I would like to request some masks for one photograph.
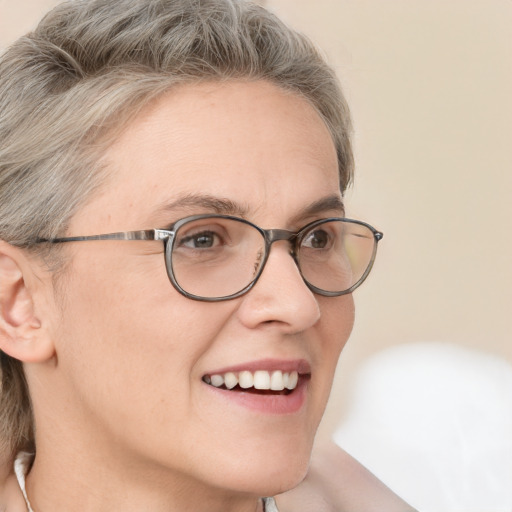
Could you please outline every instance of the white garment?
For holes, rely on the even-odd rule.
[[[264,508],[264,512],[279,512],[275,500],[272,498],[263,498]]]
[[[27,472],[33,459],[33,454],[22,452],[16,457],[14,465],[14,469],[19,485],[24,497],[27,506],[28,512],[34,512],[28,499],[26,491],[25,478]]]
[[[16,476],[27,506],[28,512],[34,512],[28,499],[26,491],[25,477],[33,458],[33,455],[22,451],[17,457],[14,464],[14,468]],[[270,497],[262,498],[264,507],[264,512],[279,512],[274,499]]]

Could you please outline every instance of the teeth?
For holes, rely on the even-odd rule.
[[[292,390],[297,386],[298,380],[298,373],[294,371],[289,374],[289,380],[286,386],[287,389]]]
[[[230,389],[234,388],[238,383],[238,379],[236,375],[233,373],[229,372],[224,375],[224,382],[227,388]]]
[[[239,375],[239,384],[241,388],[246,389],[253,387],[254,383],[254,378],[251,372],[247,371],[241,371]]]
[[[224,377],[220,375],[212,375],[211,378],[211,385],[218,387],[222,386],[224,383]]]
[[[283,373],[280,371],[274,371],[270,379],[270,389],[273,390],[284,390],[285,386],[283,377]]]
[[[265,371],[256,371],[254,374],[254,388],[257,389],[263,390],[268,389],[270,389],[270,377],[269,372]]]
[[[268,390],[281,391],[285,389],[292,390],[296,388],[298,383],[298,371],[289,372],[275,371],[272,372],[260,370],[253,373],[249,371],[242,371],[237,375],[232,372],[228,372],[222,375],[218,374],[203,377],[204,382],[215,387],[220,387],[224,386],[228,389],[232,389],[238,385],[243,389],[248,389],[253,387],[259,390]]]

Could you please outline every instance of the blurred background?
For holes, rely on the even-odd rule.
[[[348,215],[367,221],[385,233],[371,277],[355,294],[357,317],[354,332],[342,356],[332,397],[319,437],[334,437],[419,508],[422,503],[410,498],[399,471],[389,476],[371,457],[381,451],[385,467],[396,454],[386,454],[386,437],[379,446],[371,437],[356,441],[354,432],[363,432],[364,428],[347,429],[358,413],[363,424],[372,414],[354,410],[358,399],[379,402],[374,390],[389,387],[383,406],[402,425],[398,415],[416,410],[416,423],[408,427],[413,440],[418,425],[445,428],[444,416],[428,423],[434,414],[425,409],[430,400],[435,406],[444,394],[456,405],[466,402],[488,383],[490,393],[480,398],[483,405],[472,408],[449,442],[459,438],[466,425],[473,425],[480,416],[512,429],[512,389],[509,374],[512,352],[511,320],[512,306],[512,0],[267,0],[264,4],[315,41],[337,71],[352,109],[355,132],[356,176],[354,187],[347,193]],[[51,0],[0,0],[0,49],[31,28],[47,9],[59,2]],[[495,449],[504,456],[488,465],[512,480],[512,446],[508,440]],[[502,392],[504,415],[493,416],[484,408]],[[460,469],[479,462],[468,457],[468,446],[454,456]],[[491,477],[484,487],[495,496],[502,482]],[[490,423],[481,426],[478,436],[492,436]],[[493,505],[483,497],[487,511],[501,510],[501,502]],[[469,492],[472,480],[467,478],[461,492]],[[488,473],[474,476],[476,483],[488,477]],[[382,380],[363,379],[362,375],[381,376]],[[400,429],[390,423],[379,431]],[[423,371],[425,378],[419,383],[415,377]],[[371,446],[370,454],[364,452],[362,445]],[[473,446],[478,442],[471,438],[466,445]],[[411,393],[401,400],[402,392]]]

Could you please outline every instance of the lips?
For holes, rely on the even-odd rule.
[[[300,414],[308,400],[311,371],[310,365],[305,359],[287,360],[265,359],[217,369],[203,375],[202,380],[208,391],[208,400],[212,400],[220,407],[226,406],[225,414],[232,414],[232,407],[242,407],[257,413],[260,419],[262,413],[265,417],[279,415],[288,417],[291,415]]]

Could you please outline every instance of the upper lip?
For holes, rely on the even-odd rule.
[[[301,374],[307,374],[311,373],[311,366],[307,360],[303,359],[262,359],[220,368],[212,371],[208,371],[205,375],[212,375],[229,373],[230,372],[235,373],[245,371],[255,372],[256,371],[276,371],[280,370],[284,372],[291,372],[295,371]]]

